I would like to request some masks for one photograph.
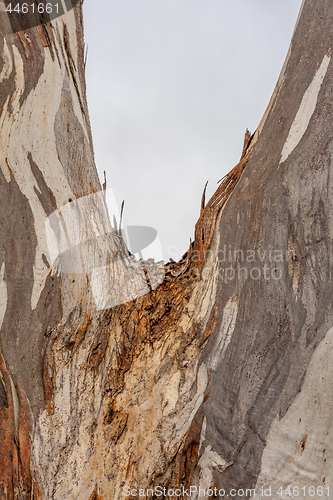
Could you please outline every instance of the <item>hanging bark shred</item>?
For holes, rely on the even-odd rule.
[[[206,254],[210,246],[212,238],[214,233],[217,217],[219,213],[235,188],[245,167],[251,156],[253,150],[250,146],[253,135],[246,131],[244,142],[243,150],[240,162],[222,179],[219,187],[215,192],[205,207],[204,207],[206,186],[203,193],[200,216],[195,227],[195,239],[193,245],[193,251],[198,253],[197,267],[201,273],[204,263]]]

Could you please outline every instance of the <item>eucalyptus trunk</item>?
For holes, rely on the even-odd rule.
[[[8,2],[0,2],[0,201],[0,325],[1,329],[0,382],[0,499],[113,500],[124,498],[204,498],[202,491],[215,490],[215,498],[248,498],[253,495],[278,499],[291,485],[291,495],[303,498],[328,497],[333,477],[333,387],[332,246],[333,224],[333,189],[331,159],[333,152],[333,65],[331,60],[333,13],[332,0],[304,0],[283,70],[266,112],[255,134],[246,134],[240,163],[225,177],[207,206],[203,195],[200,217],[195,227],[195,239],[181,261],[166,264],[137,260],[126,250],[120,228],[109,220],[95,165],[85,91],[83,23],[80,1],[63,15],[24,24],[23,18],[5,12]]]

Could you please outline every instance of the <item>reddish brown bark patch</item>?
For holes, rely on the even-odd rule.
[[[103,497],[99,496],[98,491],[98,489],[97,484],[96,484],[95,488],[90,497],[89,496],[89,500],[104,500]]]
[[[13,389],[9,374],[1,353],[0,351],[0,371],[1,375],[0,384],[3,388],[0,406],[0,500],[12,500],[15,498],[24,498],[28,500],[41,500],[42,496],[37,483],[35,483],[31,473],[30,465],[31,459],[31,436],[32,432],[31,419],[31,414],[26,396],[19,382],[15,383],[16,389]],[[13,390],[17,391],[19,409],[14,403]]]

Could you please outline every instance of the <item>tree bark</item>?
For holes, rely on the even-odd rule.
[[[95,165],[85,91],[81,2],[62,16],[21,31],[5,12],[5,3],[1,3],[0,114],[0,325],[1,329],[0,378],[0,499],[92,499],[148,498],[147,487],[155,491],[149,498],[199,498],[199,488],[216,490],[215,498],[249,498],[255,488],[256,496],[281,498],[279,487],[303,498],[328,496],[332,480],[333,335],[332,322],[332,183],[331,156],[333,152],[332,88],[333,68],[331,62],[333,7],[330,0],[304,0],[283,70],[265,115],[254,135],[246,134],[241,161],[226,177],[206,206],[204,196],[193,243],[181,261],[166,264],[138,261],[128,254],[118,229],[111,227]]]

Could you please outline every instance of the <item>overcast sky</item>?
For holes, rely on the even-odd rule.
[[[208,199],[217,187],[216,182],[234,167],[239,160],[246,128],[254,132],[269,101],[287,52],[302,0],[84,0],[85,35],[88,51],[86,71],[88,99],[97,166],[101,179],[104,169],[107,174],[107,187],[113,189],[118,205],[125,199],[124,224],[150,226],[157,230],[161,242],[165,261],[171,257],[178,260],[187,249],[198,216],[204,183],[208,180]]]

